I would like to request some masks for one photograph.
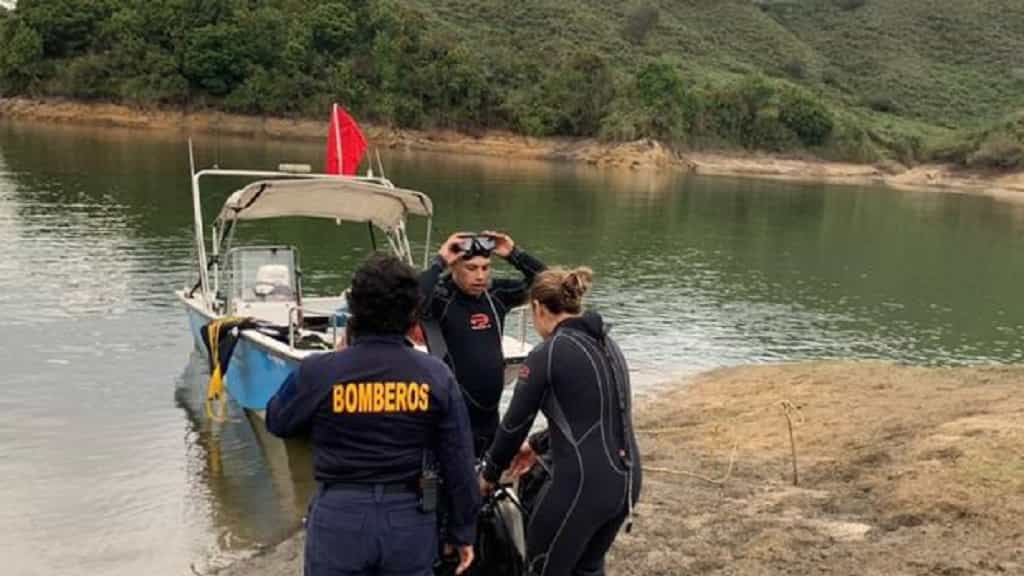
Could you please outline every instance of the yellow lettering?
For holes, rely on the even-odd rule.
[[[353,414],[357,412],[358,406],[358,384],[350,383],[345,386],[345,407],[346,411]]]
[[[407,395],[409,410],[414,412],[419,410],[419,402],[418,385],[415,383],[410,383],[407,389]]]
[[[395,385],[395,410],[399,412],[405,412],[409,410],[406,394],[407,383],[403,382],[397,382]]]
[[[385,403],[384,412],[395,412],[395,382],[387,382],[384,384],[385,392]]]
[[[429,410],[429,392],[430,388],[429,384],[424,383],[420,385],[419,401],[420,409],[425,412]]]
[[[333,387],[333,398],[335,406],[334,412],[338,413],[342,413],[346,412],[345,398],[346,384],[336,383]]]
[[[372,411],[372,389],[370,385],[366,383],[358,383],[358,413],[364,413]]]
[[[379,382],[372,383],[373,389],[373,411],[378,413],[383,411],[385,402],[384,395],[384,386]]]

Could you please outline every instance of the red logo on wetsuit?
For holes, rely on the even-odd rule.
[[[486,330],[491,328],[491,319],[487,314],[481,313],[470,315],[470,325],[472,330]]]

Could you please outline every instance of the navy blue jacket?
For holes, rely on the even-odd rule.
[[[350,347],[342,351],[313,356],[305,359],[267,404],[266,424],[269,431],[280,437],[309,435],[313,445],[315,479],[325,483],[415,483],[422,470],[425,454],[439,463],[452,504],[451,533],[455,544],[473,544],[479,495],[474,468],[473,446],[465,404],[451,372],[443,362],[414,349],[401,336],[358,336]]]

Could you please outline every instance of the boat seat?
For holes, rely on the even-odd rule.
[[[296,300],[295,290],[291,285],[291,275],[288,267],[281,264],[264,264],[257,269],[255,283],[252,289],[252,298],[245,298],[260,302],[284,302]]]

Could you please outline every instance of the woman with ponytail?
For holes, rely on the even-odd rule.
[[[588,267],[570,271],[555,268],[538,274],[529,292],[535,330],[545,340],[531,352],[521,370],[513,398],[487,454],[481,474],[481,491],[490,492],[511,463],[513,476],[531,468],[537,453],[549,449],[554,467],[530,515],[526,531],[528,574],[540,576],[604,575],[604,557],[624,523],[629,530],[633,507],[639,495],[641,482],[639,454],[632,426],[629,371],[619,347],[609,336],[600,315],[584,311],[583,301],[594,276]],[[546,416],[550,430],[525,440],[539,410]]]

